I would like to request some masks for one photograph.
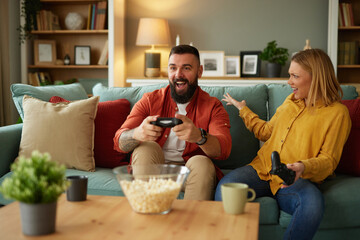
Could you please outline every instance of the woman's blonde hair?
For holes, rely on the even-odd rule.
[[[294,55],[291,60],[299,64],[303,69],[311,74],[312,80],[308,96],[306,100],[306,105],[310,107],[315,105],[317,100],[322,100],[322,101],[326,107],[334,102],[340,102],[343,95],[343,92],[337,79],[334,70],[333,65],[328,55],[323,51],[319,49],[306,49],[308,50],[301,51]]]

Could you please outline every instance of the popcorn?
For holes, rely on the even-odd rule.
[[[170,179],[158,179],[152,178],[147,181],[138,179],[131,181],[124,180],[120,181],[121,186],[128,200],[134,211],[142,213],[161,213],[170,209],[173,201],[178,196],[181,186],[181,184],[174,181]]]

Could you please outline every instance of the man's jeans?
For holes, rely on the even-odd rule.
[[[284,235],[284,239],[312,239],[316,232],[320,224],[324,210],[324,199],[322,194],[316,186],[308,180],[302,179],[297,180],[294,184],[288,187],[278,190],[275,196],[272,193],[268,182],[260,179],[253,167],[248,165],[234,170],[221,179],[217,187],[215,195],[215,200],[220,201],[222,200],[221,193],[221,185],[225,183],[234,182],[241,182],[249,185],[249,187],[254,189],[256,193],[256,197],[261,197],[266,196],[273,197],[277,202],[281,210],[292,215],[292,218]]]

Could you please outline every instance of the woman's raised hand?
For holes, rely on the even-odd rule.
[[[223,96],[225,97],[221,100],[227,103],[226,105],[233,105],[240,110],[245,106],[246,106],[246,102],[247,101],[243,100],[240,102],[231,97],[232,96],[228,93],[225,93]]]

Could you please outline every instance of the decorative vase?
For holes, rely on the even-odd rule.
[[[67,14],[65,20],[65,25],[68,30],[79,30],[83,29],[85,22],[83,17],[78,13],[74,12],[71,12]]]
[[[277,63],[267,63],[267,77],[271,78],[275,78],[280,77],[281,71],[281,65]]]
[[[36,204],[29,204],[20,202],[20,209],[21,217],[22,231],[24,235],[32,236],[36,236],[49,234],[55,232],[56,215],[57,201],[52,203]]]

